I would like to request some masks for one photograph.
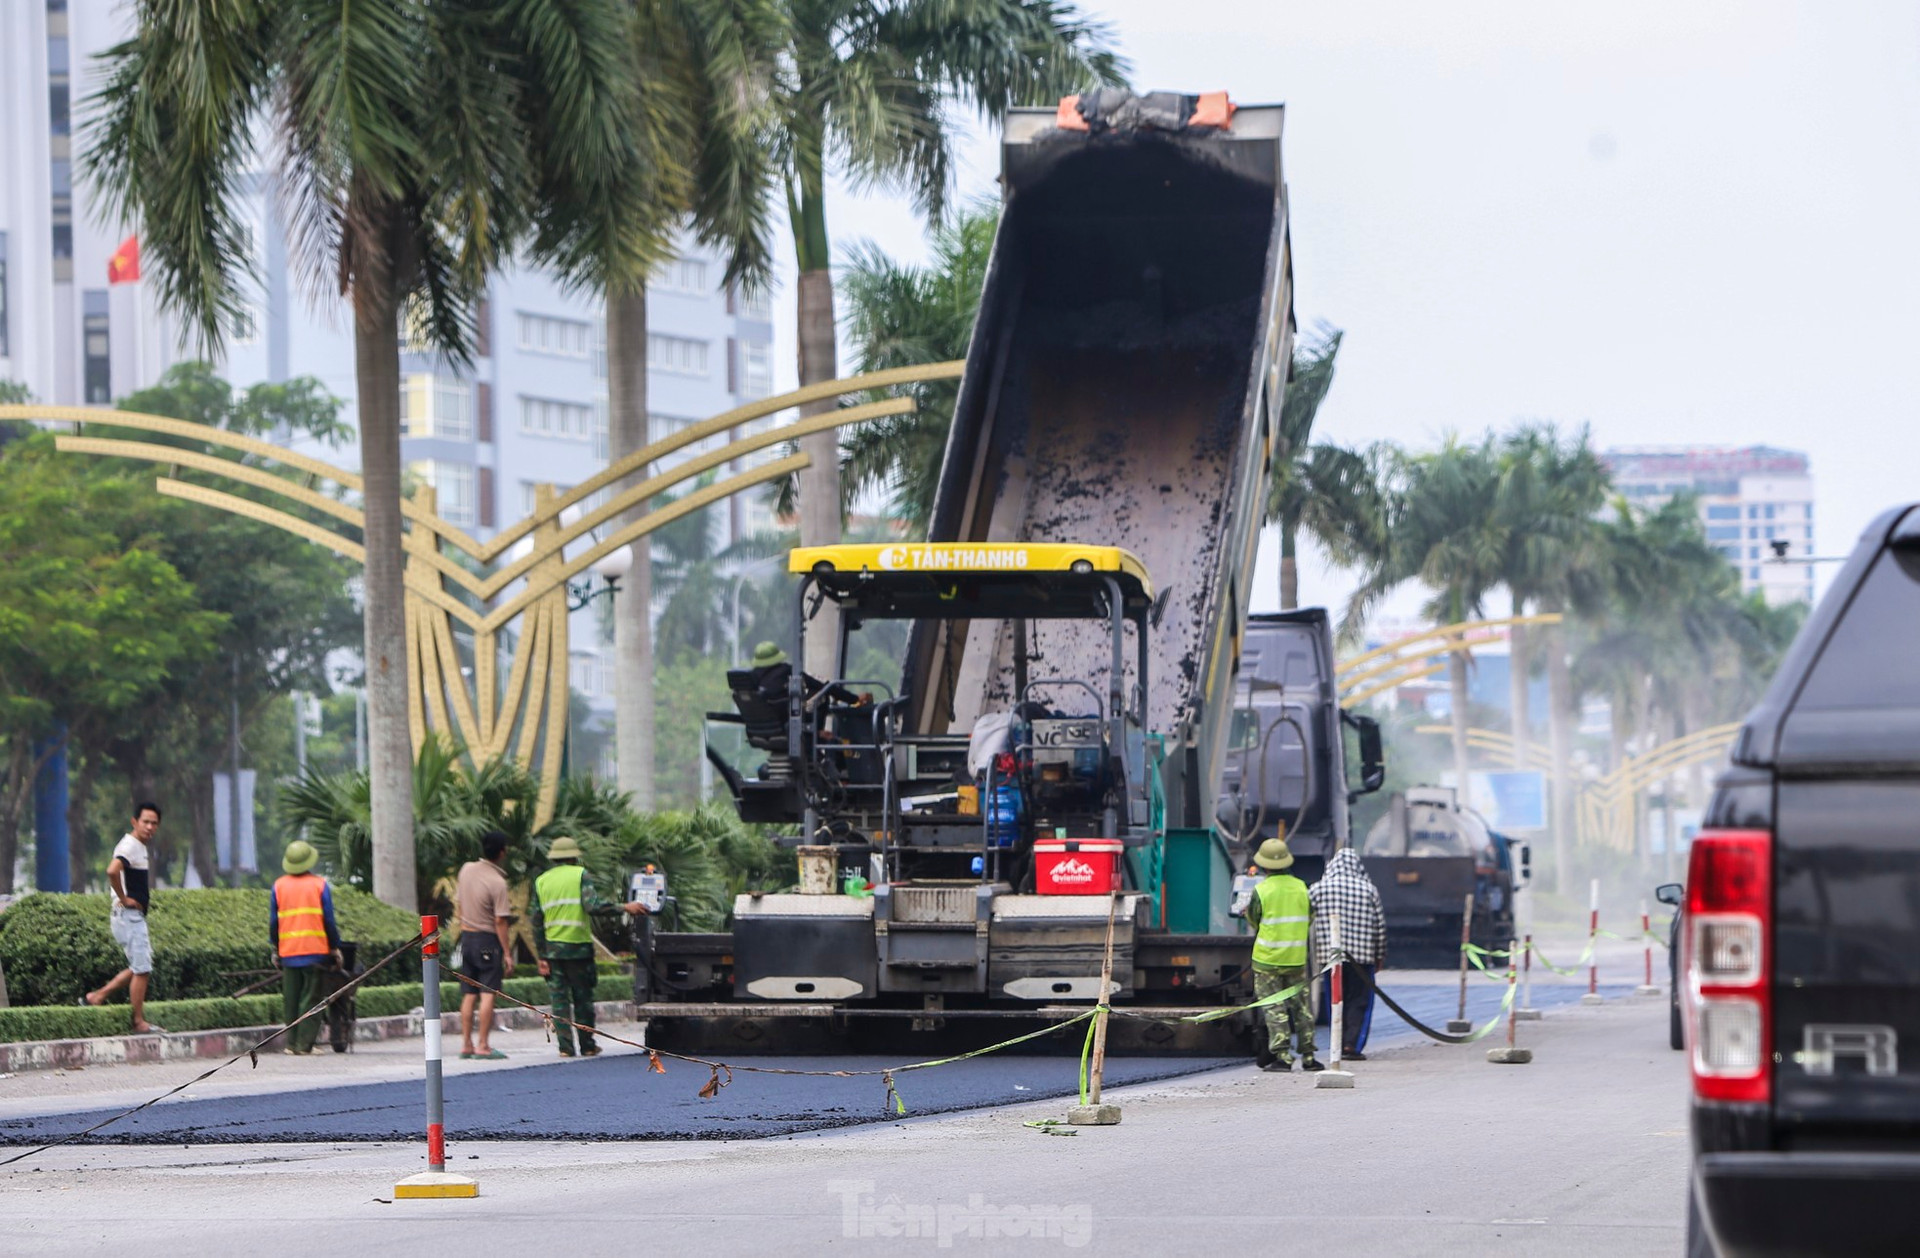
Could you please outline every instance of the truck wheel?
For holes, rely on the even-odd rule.
[[[1679,1051],[1685,1049],[1684,1031],[1677,991],[1670,991],[1670,1048]]]

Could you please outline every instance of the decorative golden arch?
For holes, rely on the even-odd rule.
[[[1579,783],[1577,815],[1580,842],[1631,851],[1634,845],[1635,807],[1638,794],[1662,779],[1699,764],[1710,763],[1723,757],[1736,739],[1741,726],[1736,722],[1706,728],[1657,746],[1637,756],[1628,756],[1611,774]],[[1476,727],[1467,730],[1468,745],[1494,761],[1516,767],[1514,744],[1511,734]],[[1551,752],[1536,744],[1530,744],[1527,767],[1552,774]],[[1451,737],[1451,725],[1418,725],[1416,733]]]
[[[1355,706],[1394,688],[1435,674],[1446,667],[1445,661],[1426,663],[1429,659],[1503,640],[1497,630],[1519,626],[1559,624],[1563,618],[1560,613],[1544,613],[1528,616],[1459,622],[1382,645],[1336,664],[1336,678],[1344,705]]]
[[[654,471],[655,465],[687,447],[760,418],[810,402],[962,374],[964,363],[956,361],[893,369],[816,384],[729,410],[650,444],[564,492],[539,484],[534,510],[483,543],[438,515],[431,487],[403,502],[409,730],[415,754],[431,734],[456,737],[477,761],[507,755],[538,771],[542,787],[535,826],[549,821],[560,776],[570,697],[567,584],[602,558],[687,514],[808,465],[807,454],[784,456],[695,490],[597,539],[592,532],[661,492],[762,449],[854,423],[913,411],[913,400],[903,397],[846,406],[762,431]],[[343,493],[363,490],[360,475],[259,439],[176,419],[100,408],[0,404],[0,419],[70,421],[185,438],[264,459],[311,482],[331,482]],[[275,471],[161,443],[60,434],[55,443],[63,452],[125,458],[205,472],[273,494],[354,530],[365,528],[361,509]],[[176,479],[171,470],[156,480],[160,493],[267,523],[364,564],[364,545],[314,521],[252,499]],[[499,679],[500,636],[517,617],[524,622],[511,648],[504,688]],[[633,474],[645,477],[591,510],[582,507],[590,497]],[[454,632],[455,621],[470,634],[471,679]],[[525,538],[526,553],[500,561]],[[570,522],[562,513],[583,508]]]

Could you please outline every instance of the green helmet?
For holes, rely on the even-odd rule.
[[[582,858],[583,850],[571,836],[560,836],[553,841],[547,853],[549,860],[577,860]]]
[[[752,658],[752,665],[756,667],[766,667],[787,662],[787,656],[777,644],[771,641],[763,641],[756,646]]]
[[[303,840],[295,840],[286,847],[283,857],[283,871],[289,875],[303,874],[313,870],[318,863],[318,853],[312,845]]]
[[[1253,859],[1253,863],[1261,868],[1276,871],[1286,870],[1294,864],[1294,857],[1282,838],[1274,838],[1264,841]]]

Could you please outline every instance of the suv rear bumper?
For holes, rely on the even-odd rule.
[[[1920,1153],[1896,1154],[1825,1152],[1813,1153],[1756,1152],[1752,1153],[1702,1153],[1695,1159],[1695,1179],[1702,1210],[1724,1255],[1913,1253],[1914,1243],[1913,1203],[1920,1194]]]

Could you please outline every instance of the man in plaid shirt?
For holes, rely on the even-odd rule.
[[[1344,1039],[1340,1052],[1344,1060],[1365,1060],[1363,1051],[1368,1037],[1373,1002],[1372,975],[1385,962],[1387,949],[1384,916],[1378,891],[1368,877],[1357,852],[1349,847],[1334,853],[1322,877],[1310,887],[1311,917],[1311,971],[1316,973],[1333,958],[1331,919],[1337,914],[1346,969],[1343,975]],[[1327,1009],[1331,996],[1330,974],[1323,984],[1321,1007]],[[1365,980],[1356,972],[1365,970]]]

